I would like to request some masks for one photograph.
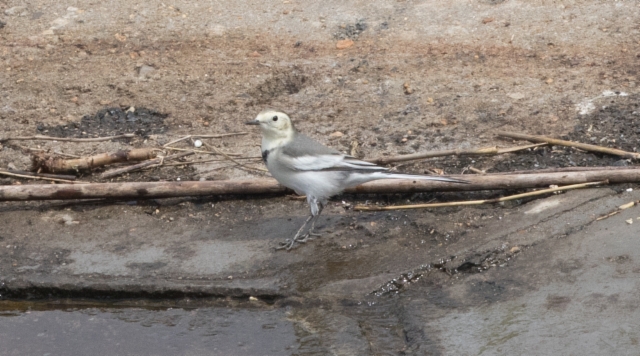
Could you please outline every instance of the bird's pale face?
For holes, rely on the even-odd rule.
[[[259,113],[254,121],[245,122],[249,125],[259,125],[261,129],[264,139],[270,141],[278,141],[291,139],[294,132],[293,126],[288,115],[284,113],[270,110]]]

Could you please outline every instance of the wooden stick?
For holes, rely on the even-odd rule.
[[[572,147],[581,149],[586,151],[603,153],[633,159],[640,159],[640,153],[629,152],[617,149],[594,145],[586,144],[563,140],[555,139],[543,136],[531,135],[498,131],[497,135],[501,137],[506,137],[516,139],[526,140],[532,142],[546,143],[553,145]]]
[[[107,171],[101,174],[100,178],[105,179],[113,177],[124,173],[131,172],[145,168],[155,165],[162,165],[164,161],[168,161],[195,154],[192,152],[183,152],[165,157],[160,157],[142,162],[138,164],[128,166]]]
[[[267,178],[255,179],[210,181],[150,182],[120,183],[95,183],[80,185],[46,185],[0,186],[0,201],[115,198],[120,199],[147,199],[188,196],[219,195],[237,195],[282,194],[287,190],[278,184],[275,179]],[[345,190],[351,194],[384,194],[438,191],[465,191],[518,189],[547,187],[551,185],[567,185],[608,180],[612,184],[640,182],[640,168],[626,170],[612,171],[606,170],[582,172],[564,172],[537,174],[499,175],[466,175],[453,177],[467,180],[471,184],[465,184],[426,180],[380,180],[367,183]]]
[[[372,211],[395,210],[430,208],[442,207],[463,206],[489,204],[513,200],[555,192],[582,188],[599,185],[604,185],[609,184],[607,180],[599,182],[592,182],[545,189],[536,191],[513,195],[492,199],[468,201],[437,203],[419,204],[395,206],[373,206],[357,205],[352,209],[362,211]]]
[[[16,137],[12,137],[0,138],[0,142],[12,141],[23,140],[53,140],[63,142],[96,142],[107,141],[115,139],[124,138],[131,138],[135,137],[135,134],[130,133],[114,136],[103,137],[91,138],[73,138],[55,137],[40,135],[30,136]]]
[[[39,172],[41,171],[54,173],[59,172],[72,172],[85,171],[97,167],[120,162],[145,160],[155,157],[160,150],[155,148],[142,148],[138,149],[133,149],[125,151],[120,151],[109,153],[105,153],[88,157],[67,160],[42,154],[35,154],[32,156],[33,170]]]
[[[0,175],[8,176],[13,177],[29,179],[44,180],[48,181],[65,183],[78,184],[86,184],[87,182],[76,181],[63,179],[44,177],[40,176],[26,175],[12,173],[5,171],[0,171]]]
[[[478,149],[462,150],[450,150],[426,152],[404,155],[385,157],[379,157],[379,158],[364,160],[376,164],[386,164],[405,161],[422,159],[446,156],[481,155],[495,155],[515,152],[528,149],[547,145],[547,143],[541,143],[532,145],[512,147],[508,148],[488,147]]]

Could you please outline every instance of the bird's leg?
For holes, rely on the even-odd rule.
[[[277,250],[282,249],[291,250],[294,246],[296,242],[303,243],[307,242],[311,236],[322,236],[319,234],[314,232],[315,224],[322,211],[325,205],[316,198],[311,196],[307,196],[307,200],[310,206],[311,214],[297,232],[295,236],[291,239],[287,239],[283,242],[276,248]],[[302,233],[307,225],[311,220],[311,226],[309,230],[303,235]]]
[[[324,206],[325,205],[320,202],[318,202],[319,208],[317,215],[314,216],[314,218],[311,223],[311,226],[307,233],[307,237],[309,236],[313,236],[318,237],[322,236],[321,234],[314,231],[315,227],[315,223],[316,223],[320,215],[323,210]]]
[[[302,237],[300,236],[305,227],[314,216],[312,215],[308,217],[304,223],[297,232],[295,236],[291,239],[287,239],[284,241],[280,243],[280,245],[275,249],[277,250],[284,249],[288,250],[292,249],[296,241],[297,242],[306,242],[307,234],[303,235]],[[301,241],[304,240],[306,241]]]

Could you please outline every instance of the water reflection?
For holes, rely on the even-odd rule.
[[[94,307],[51,310],[46,306],[35,304],[0,302],[0,355],[240,355],[289,355],[297,351],[297,343],[293,324],[287,320],[284,310],[239,310],[231,308],[209,307],[191,309],[179,308],[139,308],[135,307],[115,308],[104,308]]]

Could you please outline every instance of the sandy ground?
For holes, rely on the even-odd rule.
[[[515,145],[494,135],[498,129],[562,137],[635,151],[640,145],[638,119],[639,5],[632,1],[376,1],[345,3],[339,1],[221,2],[48,2],[36,0],[27,3],[0,0],[0,137],[41,134],[71,137],[92,137],[134,132],[135,139],[83,144],[52,141],[4,141],[0,150],[0,167],[30,168],[29,149],[80,155],[134,147],[156,147],[187,134],[213,134],[248,131],[248,135],[204,141],[211,146],[248,156],[259,156],[259,135],[242,124],[269,106],[289,113],[299,130],[343,151],[367,157],[445,149]],[[203,198],[107,203],[0,203],[0,289],[4,297],[139,298],[219,298],[237,309],[240,321],[249,296],[258,297],[264,312],[279,315],[293,325],[282,340],[296,339],[296,349],[281,354],[354,354],[354,350],[368,350],[369,354],[515,354],[549,340],[548,353],[631,353],[640,337],[632,326],[637,317],[638,242],[633,210],[596,224],[593,218],[638,197],[631,184],[488,207],[357,214],[348,208],[356,202],[398,203],[500,196],[503,192],[342,197],[333,200],[320,221],[326,236],[290,253],[272,251],[276,243],[294,232],[307,213],[306,203],[282,197]],[[470,166],[492,172],[564,166],[631,165],[631,161],[570,150],[547,148],[518,154],[485,158],[446,158],[401,165],[397,169],[421,173],[440,169],[447,173],[463,173]],[[260,172],[232,168],[224,161],[198,165],[166,167],[114,179],[121,180],[229,179],[267,176]],[[0,178],[0,184],[16,184],[14,179]],[[100,181],[96,175],[84,174],[82,179]]]

